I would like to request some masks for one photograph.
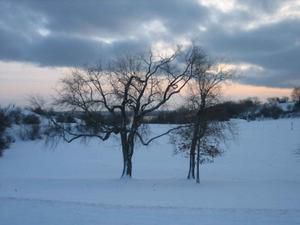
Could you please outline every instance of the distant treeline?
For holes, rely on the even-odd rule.
[[[9,144],[14,141],[14,136],[6,130],[14,125],[18,125],[22,128],[19,130],[17,135],[24,140],[34,140],[42,137],[41,130],[41,122],[42,118],[46,119],[51,117],[53,119],[58,123],[73,124],[78,124],[82,123],[90,129],[96,131],[104,124],[117,124],[120,122],[117,117],[111,118],[107,112],[95,112],[88,115],[80,112],[66,112],[46,111],[40,108],[31,108],[26,110],[13,106],[7,107],[0,107],[0,157],[3,149],[8,148]],[[261,103],[255,97],[243,100],[237,101],[227,101],[207,108],[205,114],[203,116],[210,120],[225,121],[236,118],[237,119],[253,120],[267,118],[275,119],[289,117],[300,117],[300,102],[289,102],[287,98],[271,98],[265,103]],[[143,119],[142,123],[153,124],[181,124],[190,123],[196,115],[195,111],[184,106],[175,110],[161,111],[154,112]]]
[[[207,108],[206,115],[210,120],[227,121],[234,118],[238,119],[253,120],[265,118],[269,118],[276,119],[286,117],[293,117],[300,116],[300,104],[292,103],[294,102],[283,101],[279,98],[274,98],[268,99],[268,102],[264,104],[258,101],[254,98],[255,99],[249,99],[233,102],[235,101],[229,101],[212,106]],[[160,111],[146,120],[145,123],[158,123],[177,124],[188,123],[195,116],[196,116],[194,111],[185,107],[178,108],[180,109],[169,111]]]
[[[287,98],[269,98],[266,103],[261,103],[256,97],[243,100],[237,101],[228,101],[220,103],[206,109],[205,115],[209,120],[226,121],[233,119],[238,119],[253,120],[265,118],[269,118],[276,119],[284,117],[293,117],[300,116],[300,103],[289,102]],[[58,123],[76,123],[76,120],[80,120],[90,127],[95,129],[102,124],[115,124],[119,123],[118,117],[111,118],[110,114],[105,112],[97,112],[91,113],[87,116],[86,114],[79,112],[56,112],[50,112]],[[143,119],[142,123],[153,124],[183,124],[191,122],[196,113],[194,110],[184,106],[183,106],[175,110],[155,111]],[[47,114],[40,109],[34,109],[32,110],[38,114]]]
[[[253,120],[267,118],[277,119],[283,117],[293,117],[300,116],[300,103],[290,102],[286,96],[281,98],[269,98],[266,103],[262,103],[256,98],[250,98],[238,101],[228,101],[214,105],[211,107],[207,107],[205,115],[209,120],[227,121],[231,119],[238,119]],[[110,114],[106,112],[95,112],[88,115],[77,111],[78,112],[44,112],[41,108],[36,108],[31,111],[41,115],[51,114],[58,123],[76,123],[76,119],[81,121],[90,126],[96,128],[98,123],[111,124],[115,124],[119,123],[118,117],[111,118]],[[175,110],[155,111],[143,119],[143,123],[154,124],[180,124],[189,123],[196,116],[196,112],[188,107],[183,106]]]

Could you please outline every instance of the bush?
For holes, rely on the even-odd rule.
[[[84,123],[87,130],[89,130],[94,133],[95,133],[99,132],[102,126],[102,124],[106,123],[106,124],[110,122],[118,122],[116,121],[112,121],[109,119],[107,117],[106,121],[104,117],[101,113],[92,113],[88,115],[87,114],[83,114],[81,117],[81,119]]]
[[[4,149],[8,148],[10,143],[12,142],[12,139],[7,135],[6,134],[6,130],[11,124],[11,122],[7,114],[7,110],[0,108],[0,156],[2,156]]]
[[[40,139],[42,138],[40,125],[38,124],[31,124],[29,125],[23,125],[20,130],[19,133],[19,137],[23,140],[33,140]]]
[[[5,110],[0,108],[0,133],[3,133],[7,127],[9,127],[11,124],[11,122],[5,111]]]
[[[30,124],[28,125],[33,124],[40,124],[40,120],[39,117],[33,114],[28,114],[30,115],[26,115],[23,119],[22,121],[24,125],[25,124]]]
[[[48,113],[46,111],[39,106],[38,107],[32,108],[31,107],[31,111],[37,114],[41,115],[45,115]]]
[[[296,102],[298,103],[295,103],[293,110],[295,112],[300,112],[300,102]]]
[[[0,138],[0,157],[2,156],[5,149],[9,148],[10,145],[13,141],[14,143],[14,139],[11,136],[7,135],[2,135]]]
[[[20,124],[22,121],[22,116],[23,118],[22,112],[20,108],[12,106],[14,107],[10,110],[9,109],[8,116],[11,123]]]
[[[6,138],[2,137],[0,137],[0,157],[3,156],[4,149],[8,148],[10,143]]]
[[[19,137],[23,140],[34,140],[39,139],[42,137],[41,134],[40,124],[41,122],[39,116],[38,116],[34,114],[31,114],[24,116],[22,120],[23,124],[23,125],[20,129],[19,133]]]
[[[261,110],[260,113],[263,117],[277,119],[283,114],[283,110],[277,106],[275,105],[268,105],[264,106]]]
[[[57,121],[55,122],[62,123],[76,123],[75,119],[69,114],[58,114],[60,115],[56,116],[55,120]]]

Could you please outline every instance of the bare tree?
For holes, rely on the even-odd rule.
[[[231,79],[233,75],[231,71],[226,70],[222,65],[213,63],[204,53],[200,48],[194,48],[194,58],[192,66],[192,78],[190,86],[190,94],[189,99],[191,115],[191,120],[188,126],[183,128],[175,133],[174,143],[176,144],[178,151],[189,151],[189,169],[187,179],[195,179],[195,169],[196,171],[196,180],[198,184],[200,181],[199,168],[201,163],[211,160],[222,153],[220,146],[220,142],[226,139],[226,132],[227,128],[230,128],[230,123],[225,121],[221,122],[216,114],[214,107],[219,101],[221,86],[226,80]]]
[[[191,78],[191,66],[193,63],[193,51],[184,54],[179,48],[173,54],[167,57],[158,56],[150,52],[148,54],[124,56],[110,62],[86,69],[74,70],[70,76],[63,79],[58,94],[56,105],[61,107],[65,110],[70,110],[74,112],[78,112],[84,115],[84,124],[81,120],[80,126],[74,127],[65,127],[53,120],[56,128],[64,139],[69,142],[82,137],[96,137],[102,140],[107,140],[110,136],[114,134],[120,137],[123,158],[123,166],[122,177],[127,176],[132,177],[132,158],[134,151],[136,141],[139,140],[143,145],[147,145],[156,139],[171,132],[170,130],[157,136],[145,139],[146,138],[143,132],[143,121],[146,116],[158,109],[167,103],[174,95],[178,94]],[[92,124],[92,128],[88,124]]]
[[[296,87],[294,88],[293,89],[291,95],[292,100],[299,104],[300,104],[300,87]]]

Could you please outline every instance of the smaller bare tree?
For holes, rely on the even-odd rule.
[[[225,66],[213,63],[204,53],[200,48],[195,48],[194,53],[195,58],[192,65],[192,79],[189,88],[190,90],[189,103],[191,115],[190,120],[188,125],[175,133],[174,143],[178,151],[189,152],[189,169],[187,179],[195,179],[195,169],[196,171],[196,183],[200,182],[199,168],[201,163],[212,161],[212,159],[222,153],[220,146],[220,143],[226,139],[227,130],[232,131],[231,126],[229,121],[219,121],[219,117],[213,107],[219,102],[221,91],[221,87],[225,82],[233,77],[232,71],[226,70]]]
[[[300,87],[297,87],[293,88],[291,95],[292,100],[296,102],[298,104],[300,104]]]

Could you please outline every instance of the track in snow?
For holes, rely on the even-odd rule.
[[[181,225],[198,224],[204,224],[208,225],[213,224],[227,225],[254,224],[278,224],[282,225],[291,224],[299,224],[300,212],[300,210],[248,209],[212,209],[171,207],[145,207],[123,206],[106,205],[75,202],[68,202],[47,200],[31,199],[5,198],[0,198],[0,210],[1,218],[0,225],[6,225],[10,224],[19,225],[24,225],[28,224],[33,225],[53,225],[57,224],[70,225],[80,224],[91,225],[101,224],[110,225],[137,224],[142,225],[165,224]]]

